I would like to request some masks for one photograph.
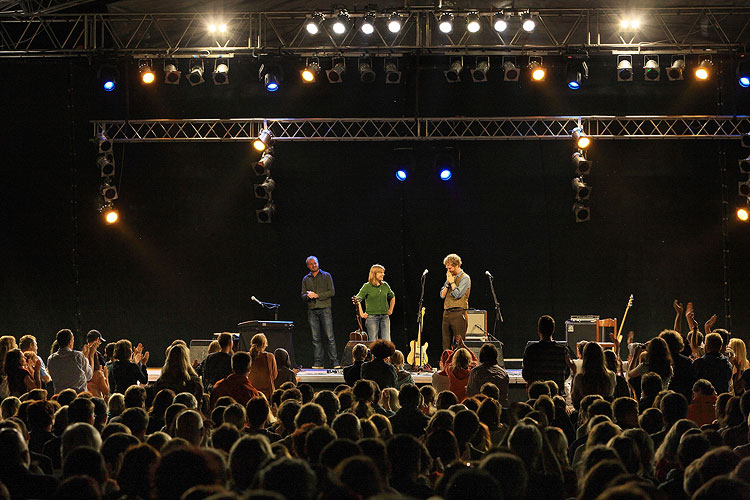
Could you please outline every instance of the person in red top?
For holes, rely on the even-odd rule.
[[[711,424],[715,419],[715,408],[717,397],[716,392],[712,384],[706,379],[698,379],[693,386],[693,397],[692,402],[688,408],[687,418],[693,421],[699,426],[706,424]]]
[[[449,390],[455,394],[459,402],[466,398],[466,388],[471,370],[477,363],[477,357],[464,345],[463,340],[459,340],[459,349],[455,351],[450,365],[445,370],[449,378]]]
[[[245,406],[250,399],[259,395],[258,391],[253,385],[248,378],[248,374],[250,370],[251,360],[250,354],[243,351],[239,351],[234,354],[231,359],[232,374],[216,382],[211,393],[211,408],[213,409],[217,400],[223,396],[230,396],[238,403]]]

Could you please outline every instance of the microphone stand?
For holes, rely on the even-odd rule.
[[[423,317],[421,313],[423,306],[423,302],[425,289],[426,277],[427,273],[423,273],[420,280],[421,284],[421,290],[417,312],[417,323],[418,331],[421,331],[422,325]],[[424,363],[423,356],[421,355],[419,356],[420,362],[420,366],[412,366],[411,370],[421,372],[424,367]],[[421,345],[418,344],[416,348],[422,355],[421,349]]]
[[[487,274],[493,298],[496,315],[495,321],[493,327],[493,332],[492,337],[495,338],[498,322],[502,323],[503,319],[494,286],[494,279],[488,271]]]
[[[271,310],[273,310],[274,314],[274,320],[278,322],[278,309],[280,308],[280,304],[272,303],[268,302],[258,301],[262,307]]]

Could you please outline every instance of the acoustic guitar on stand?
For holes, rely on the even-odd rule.
[[[407,362],[412,366],[412,370],[423,370],[428,363],[427,354],[428,343],[421,345],[421,335],[423,327],[423,321],[426,308],[422,307],[419,318],[418,331],[417,339],[410,341],[410,350],[407,356]]]
[[[360,305],[358,301],[356,296],[352,296],[352,301],[355,307],[355,313],[358,326],[358,329],[350,333],[350,341],[368,341],[368,334],[363,330],[360,313]]]

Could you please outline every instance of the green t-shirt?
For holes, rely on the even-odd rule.
[[[380,286],[374,286],[368,282],[363,285],[356,297],[358,301],[365,301],[365,310],[368,315],[383,314],[387,314],[388,312],[390,299],[396,296],[386,281],[383,281]]]

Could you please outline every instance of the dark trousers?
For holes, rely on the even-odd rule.
[[[444,310],[442,325],[442,343],[443,350],[450,349],[452,344],[453,337],[458,336],[465,340],[468,323],[466,311],[462,309],[455,309],[453,310]]]

